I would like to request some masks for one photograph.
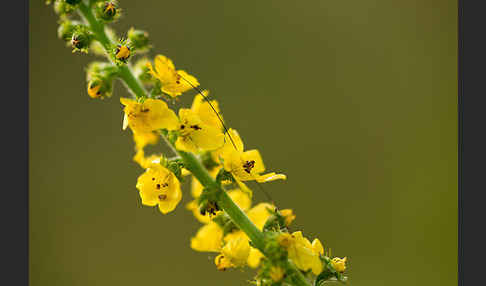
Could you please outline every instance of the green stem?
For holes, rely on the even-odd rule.
[[[112,61],[109,55],[114,45],[105,32],[104,23],[97,21],[92,11],[88,5],[86,5],[82,0],[79,5],[79,10],[81,15],[89,25],[96,38],[104,47],[107,54],[108,59],[112,62]],[[144,97],[147,94],[143,86],[139,80],[134,76],[128,65],[122,65],[118,67],[118,75],[125,83],[131,92],[138,98]]]
[[[248,235],[255,247],[265,254],[265,241],[263,233],[259,230],[247,216],[232,200],[216,181],[210,175],[195,155],[185,152],[177,150],[166,140],[170,147],[175,150],[184,162],[185,168],[189,170],[198,180],[203,186],[217,190],[218,205],[223,209],[237,226]],[[89,6],[82,2],[78,5],[81,16],[87,21],[96,38],[103,46],[108,54],[113,44],[105,32],[104,24],[96,20]],[[134,93],[137,98],[146,96],[146,92],[140,81],[136,78],[128,65],[123,65],[118,67],[119,70],[118,74],[129,90]],[[287,260],[286,264],[291,280],[298,286],[309,286],[309,283],[300,271],[295,266],[291,261]]]

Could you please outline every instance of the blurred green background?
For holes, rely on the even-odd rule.
[[[293,208],[297,215],[293,230],[303,229],[305,236],[318,238],[337,255],[348,257],[350,285],[456,285],[457,241],[457,184],[456,47],[457,1],[449,0],[259,1],[141,1],[119,1],[126,14],[115,26],[120,33],[133,26],[149,31],[154,47],[152,55],[162,53],[172,58],[177,66],[193,73],[220,103],[227,122],[241,133],[248,148],[260,148],[268,169],[286,173],[289,180],[264,185],[281,208]],[[186,184],[183,201],[174,212],[164,216],[155,209],[142,206],[135,187],[136,178],[143,171],[131,160],[134,150],[130,131],[122,132],[122,107],[117,98],[128,95],[121,83],[117,82],[113,99],[101,101],[87,97],[84,68],[95,57],[71,53],[56,36],[57,17],[44,1],[30,2],[30,285],[245,285],[254,274],[253,270],[218,272],[213,263],[213,255],[191,251],[188,241],[200,226],[183,205],[191,199]],[[262,201],[265,196],[255,188],[255,199]],[[193,96],[185,95],[181,102],[189,104]]]

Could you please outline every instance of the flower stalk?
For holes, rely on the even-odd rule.
[[[93,98],[111,97],[111,85],[113,77],[118,77],[135,99],[120,98],[121,103],[126,106],[123,130],[130,126],[134,135],[137,153],[133,159],[147,171],[138,178],[137,184],[143,205],[158,206],[161,212],[165,214],[174,210],[181,199],[180,182],[184,172],[192,174],[194,181],[201,185],[200,193],[191,190],[196,200],[192,203],[200,207],[195,213],[196,218],[206,224],[191,241],[191,247],[198,251],[222,252],[214,260],[219,270],[247,265],[254,268],[261,266],[256,283],[263,286],[279,286],[284,285],[311,286],[309,275],[317,275],[312,285],[318,285],[332,278],[344,282],[345,259],[327,257],[319,240],[315,238],[312,243],[299,231],[289,234],[287,227],[295,217],[290,209],[280,211],[272,204],[262,203],[250,209],[251,201],[251,192],[242,181],[254,180],[260,183],[287,178],[282,174],[271,173],[261,174],[265,170],[259,151],[255,149],[244,151],[243,143],[235,129],[226,129],[216,102],[207,100],[208,91],[199,91],[197,79],[183,70],[176,70],[171,60],[159,54],[155,59],[155,70],[145,58],[133,67],[128,62],[132,54],[149,50],[148,33],[132,29],[129,38],[115,41],[110,29],[104,24],[116,20],[121,10],[114,2],[97,0],[79,1],[56,0],[56,4],[63,4],[64,9],[58,9],[63,20],[61,38],[68,42],[70,30],[77,31],[71,38],[71,44],[75,51],[87,52],[93,41],[99,43],[109,63],[93,63],[88,70],[88,94]],[[196,89],[198,93],[191,108],[180,108],[178,117],[160,97],[164,95],[174,98],[191,89]],[[158,141],[161,136],[178,157],[170,159],[154,155],[146,157],[143,148],[146,144],[153,144]],[[72,24],[66,15],[76,9],[85,24]],[[225,184],[236,184],[240,190],[225,191]],[[144,87],[147,80],[155,85],[149,94]]]

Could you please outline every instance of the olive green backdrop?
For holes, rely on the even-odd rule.
[[[293,208],[298,216],[292,230],[302,229],[309,238],[317,237],[337,255],[349,257],[350,285],[456,285],[457,241],[457,201],[456,30],[456,0],[283,1],[155,1],[120,1],[126,13],[116,26],[120,32],[133,26],[148,30],[153,41],[154,52],[169,55],[177,65],[193,73],[220,103],[227,122],[241,133],[248,148],[260,148],[269,170],[282,171],[288,175],[288,181],[264,185],[281,208]],[[191,198],[185,185],[183,201],[174,212],[164,216],[155,209],[142,206],[135,187],[136,179],[142,171],[131,159],[134,152],[130,131],[122,132],[122,108],[118,98],[128,94],[118,81],[113,98],[102,101],[90,99],[86,93],[84,68],[95,57],[71,53],[56,36],[57,16],[43,1],[35,0],[30,6],[30,285],[245,285],[254,272],[250,270],[218,272],[213,263],[213,255],[191,251],[188,242],[199,226],[183,205]],[[255,188],[255,199],[264,200],[264,196]],[[193,96],[185,95],[181,102],[190,103]]]

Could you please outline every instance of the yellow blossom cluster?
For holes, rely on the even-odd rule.
[[[146,170],[138,179],[136,186],[144,205],[151,206],[157,205],[163,214],[173,211],[181,199],[181,193],[179,179],[163,165],[164,158],[159,155],[145,156],[144,147],[149,144],[157,144],[162,129],[177,135],[174,144],[176,150],[200,155],[204,153],[208,154],[213,162],[213,166],[207,170],[211,177],[215,179],[223,170],[231,175],[233,180],[222,181],[223,186],[234,186],[225,192],[248,217],[259,230],[263,231],[264,225],[277,209],[271,203],[260,203],[252,207],[251,192],[244,182],[252,180],[261,183],[282,179],[286,180],[286,175],[273,172],[263,174],[265,167],[260,153],[257,149],[245,150],[243,142],[237,130],[231,128],[226,130],[217,100],[208,100],[208,91],[195,95],[191,108],[179,108],[178,115],[161,99],[147,98],[137,100],[122,98],[121,102],[124,106],[123,130],[130,126],[134,137],[136,153],[134,160]],[[226,229],[217,218],[224,217],[224,213],[213,202],[208,212],[201,210],[201,198],[204,192],[204,187],[196,178],[192,176],[191,191],[193,200],[185,206],[203,225],[190,240],[190,247],[196,251],[217,253],[214,259],[217,270],[246,266],[257,268],[264,256],[261,251],[250,244],[250,238],[241,230],[236,227]],[[324,249],[318,238],[311,243],[299,230],[291,234],[287,232],[281,232],[277,240],[286,252],[297,268],[303,271],[311,271],[316,275],[322,272],[324,265],[321,259]],[[172,61],[165,56],[159,55],[154,60],[155,69],[149,62],[147,66],[150,74],[162,84],[161,91],[173,98],[199,85],[197,79],[182,70],[176,70]],[[296,218],[291,209],[278,210],[284,221],[284,229]],[[274,265],[269,271],[270,277],[275,281],[281,280],[285,273],[284,269]],[[334,258],[331,263],[337,271],[344,272],[346,259]],[[183,169],[183,176],[191,173]],[[231,224],[230,220],[226,218],[226,225]]]
[[[178,150],[198,154],[204,152],[210,152],[212,157],[219,168],[213,168],[211,172],[216,175],[220,168],[232,174],[236,182],[241,186],[243,181],[254,180],[258,182],[267,182],[279,179],[286,179],[285,175],[272,172],[267,174],[260,175],[266,170],[259,151],[255,149],[244,151],[242,140],[236,130],[230,129],[225,133],[221,114],[216,100],[207,101],[208,91],[203,92],[195,96],[191,108],[180,108],[177,115],[162,99],[146,98],[137,100],[133,99],[121,98],[120,100],[124,107],[123,129],[130,127],[133,133],[136,149],[134,160],[149,172],[152,164],[160,164],[161,156],[145,156],[144,146],[157,143],[160,136],[159,132],[163,129],[176,132],[177,136],[174,147]],[[147,66],[151,75],[162,84],[161,90],[172,97],[176,97],[189,90],[199,85],[197,79],[182,70],[176,70],[172,61],[163,55],[157,55],[154,60],[155,70],[149,62]],[[141,181],[137,186],[139,190],[145,186]],[[195,202],[189,207],[193,210],[197,209]]]

